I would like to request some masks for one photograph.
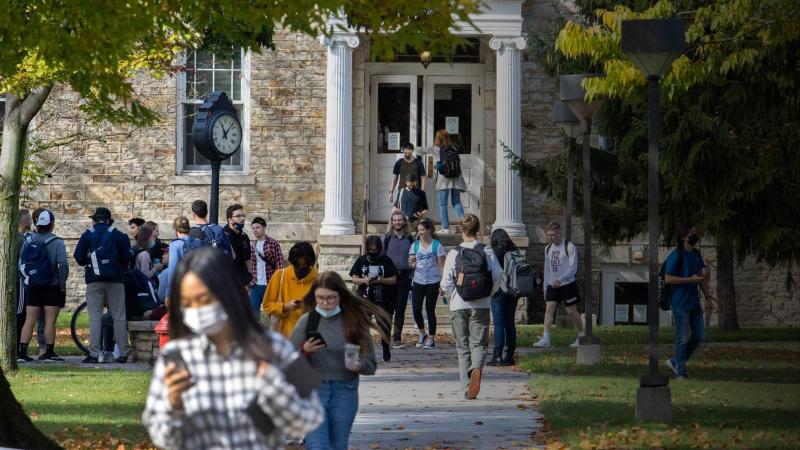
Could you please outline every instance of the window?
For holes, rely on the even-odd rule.
[[[231,58],[223,58],[212,53],[200,50],[187,53],[186,63],[187,69],[178,78],[179,93],[178,124],[178,173],[210,171],[210,161],[195,150],[192,141],[192,127],[196,111],[210,92],[216,90],[225,92],[232,101],[238,112],[244,133],[242,147],[233,157],[223,162],[222,171],[245,171],[249,146],[249,53],[242,50],[238,56]]]

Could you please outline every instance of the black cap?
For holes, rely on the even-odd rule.
[[[110,222],[111,216],[111,211],[104,207],[97,207],[93,215],[92,215],[88,217],[96,221],[103,220],[109,220]]]

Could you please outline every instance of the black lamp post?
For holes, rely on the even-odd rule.
[[[623,20],[621,42],[623,52],[635,62],[637,67],[647,76],[649,87],[648,178],[648,233],[649,237],[648,252],[649,259],[648,300],[649,343],[649,374],[640,376],[640,390],[637,396],[636,416],[642,420],[671,421],[672,415],[667,375],[659,375],[658,358],[658,340],[659,324],[657,300],[658,294],[658,244],[660,233],[659,214],[659,79],[670,67],[672,63],[684,50],[684,23],[679,19]]]
[[[554,123],[560,125],[570,140],[576,139],[580,134],[580,121],[572,112],[563,101],[558,100],[554,104],[553,119]],[[568,154],[566,171],[567,179],[567,192],[565,218],[565,240],[571,240],[572,226],[573,200],[575,165],[575,159],[570,147]]]
[[[576,74],[574,75],[561,75],[560,80],[560,98],[581,122],[584,127],[583,142],[583,191],[584,203],[583,216],[584,238],[584,276],[585,326],[585,336],[580,339],[578,353],[578,364],[591,364],[600,361],[599,348],[589,356],[588,350],[583,357],[581,347],[599,343],[593,336],[592,331],[593,326],[591,245],[592,241],[591,208],[591,152],[590,143],[591,127],[593,118],[602,105],[602,100],[597,99],[590,101],[585,100],[586,93],[581,84],[584,79],[604,76],[600,74]]]

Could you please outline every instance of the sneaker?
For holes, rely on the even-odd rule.
[[[428,337],[423,347],[425,349],[431,349],[435,348],[435,343],[433,337]]]
[[[544,339],[546,338],[542,337],[537,342],[533,344],[533,347],[538,348],[550,348],[551,346],[549,339]]]
[[[424,346],[427,335],[426,333],[421,333],[416,344],[416,348],[421,348]]]
[[[687,380],[688,378],[688,376],[686,375],[679,375],[675,378],[678,380]]]
[[[87,357],[83,358],[82,363],[89,364],[95,364],[99,363],[99,362],[98,358],[90,356],[85,356]]]
[[[392,347],[395,349],[399,349],[407,347],[406,346],[402,341],[396,340],[398,341],[393,341]]]
[[[442,228],[440,231],[440,233],[445,234],[449,234],[449,229],[447,228]]]
[[[26,354],[20,354],[17,359],[17,363],[23,363],[35,361],[33,360],[35,359]]]
[[[64,359],[59,356],[53,352],[49,353],[46,353],[39,356],[38,359],[39,360],[47,363],[52,362],[64,362]]]
[[[580,337],[581,336],[577,337],[573,343],[571,344],[570,345],[571,348],[577,348],[580,344]]]
[[[115,359],[115,362],[121,364],[127,363],[128,357],[126,356],[120,356]]]
[[[666,360],[666,365],[674,372],[676,376],[680,378],[681,376],[678,371],[671,358]]]
[[[476,368],[471,371],[470,375],[470,379],[467,391],[467,399],[476,399],[478,394],[480,390],[481,376],[481,369]]]

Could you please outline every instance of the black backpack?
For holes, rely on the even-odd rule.
[[[536,278],[532,268],[525,257],[517,249],[506,253],[504,259],[504,274],[503,279],[504,291],[516,298],[527,297],[533,296],[535,293]]]
[[[126,299],[126,312],[129,320],[140,319],[144,312],[151,310],[157,307],[160,303],[155,287],[151,281],[139,269],[132,269],[122,275]]]
[[[460,162],[460,157],[457,149],[451,145],[445,148],[440,148],[438,171],[440,174],[447,178],[456,178],[461,176],[462,172]]]
[[[488,268],[488,261],[485,252],[485,244],[477,244],[473,249],[459,246],[456,249],[458,253],[455,264],[456,276],[456,289],[461,299],[468,301],[472,301],[488,297],[491,293],[493,285],[491,274]]]

